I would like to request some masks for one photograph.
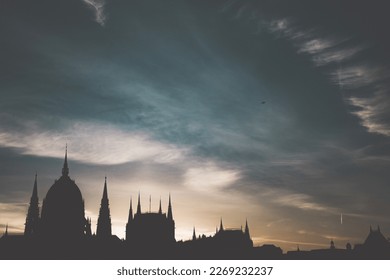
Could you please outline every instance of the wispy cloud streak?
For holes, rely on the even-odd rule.
[[[104,26],[107,19],[107,16],[104,8],[106,4],[105,0],[82,0],[83,2],[87,4],[90,9],[94,11],[95,15],[95,21],[101,25],[102,26]]]

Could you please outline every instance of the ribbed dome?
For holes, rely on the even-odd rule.
[[[67,176],[61,176],[52,186],[47,193],[46,196],[45,200],[54,200],[58,202],[63,201],[61,202],[67,201],[78,202],[82,202],[82,197],[80,189],[78,187],[73,180],[69,179],[71,178]]]
[[[67,155],[66,155],[61,177],[54,183],[47,193],[42,205],[41,226],[41,231],[43,235],[55,238],[59,237],[66,238],[76,238],[84,235],[85,225],[86,222],[84,212],[84,202],[80,190],[73,180],[68,176],[69,170],[67,164]]]

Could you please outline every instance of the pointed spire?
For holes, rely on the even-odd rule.
[[[32,195],[30,200],[30,204],[27,213],[25,226],[24,235],[32,235],[36,234],[38,230],[39,216],[39,202],[37,188],[37,174],[36,172],[34,183]]]
[[[193,233],[192,240],[196,240],[196,236],[195,227],[193,227]]]
[[[100,207],[96,233],[98,237],[104,237],[106,238],[112,236],[111,221],[108,196],[107,187],[107,177],[105,177],[105,181],[104,186],[103,193],[101,201],[101,207]]]
[[[5,231],[4,236],[8,236],[8,224],[7,222]]]
[[[171,201],[171,196],[169,193],[169,198],[168,211],[167,216],[168,220],[173,220],[172,210]]]
[[[131,222],[133,220],[133,216],[132,201],[132,196],[130,199],[130,206],[129,211],[128,222]]]
[[[222,217],[220,221],[220,226],[219,231],[224,231],[222,219]]]
[[[102,201],[104,200],[108,200],[107,187],[107,177],[105,177],[104,189],[103,192]]]
[[[62,175],[64,176],[68,176],[69,172],[69,170],[67,160],[67,143],[66,146],[65,157],[64,164],[62,170]]]
[[[37,173],[36,171],[35,177],[33,189],[33,191],[31,199],[34,197],[35,199],[35,197],[38,198],[37,191]]]
[[[244,234],[249,238],[250,238],[249,227],[248,226],[248,222],[246,219],[246,222]]]
[[[161,202],[161,198],[160,196],[159,209],[158,213],[161,214],[162,214],[162,209]]]
[[[138,198],[137,210],[136,214],[141,214],[141,210],[140,197],[140,193],[139,191]]]

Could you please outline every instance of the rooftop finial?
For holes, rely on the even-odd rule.
[[[160,196],[159,210],[159,212],[157,213],[162,214],[162,209],[161,202],[161,198]]]
[[[137,210],[136,214],[141,214],[141,210],[140,197],[140,193],[139,191],[138,198]]]
[[[224,230],[223,225],[222,218],[221,216],[220,223],[220,227],[219,231],[223,231]]]
[[[69,170],[67,160],[67,143],[66,146],[65,157],[64,164],[62,170],[62,175],[64,176],[68,176],[69,172]]]

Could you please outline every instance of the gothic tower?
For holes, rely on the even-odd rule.
[[[128,221],[126,225],[126,240],[130,240],[131,231],[133,219],[133,215],[132,202],[132,198],[130,198],[130,205],[129,212]]]
[[[105,177],[105,180],[103,194],[101,201],[101,205],[99,213],[97,228],[97,237],[102,238],[106,238],[111,236],[112,235],[111,228],[111,222],[109,204],[108,196],[107,191],[107,177]]]
[[[137,210],[133,216],[132,201],[130,201],[130,207],[128,221],[126,225],[126,243],[135,248],[146,250],[148,247],[148,250],[159,248],[167,248],[171,246],[175,243],[175,224],[173,219],[171,199],[169,196],[168,210],[166,214],[162,212],[161,201],[157,212],[150,211],[142,214],[141,205],[140,193],[138,196]]]
[[[37,191],[37,174],[35,174],[35,178],[32,195],[31,197],[27,215],[26,220],[24,234],[26,236],[31,236],[36,235],[38,231],[39,217],[39,203]]]
[[[172,209],[171,200],[171,196],[169,193],[169,200],[168,209],[167,218],[169,226],[169,237],[171,240],[175,240],[175,223],[173,219]]]
[[[247,239],[250,239],[250,236],[248,224],[247,219],[246,222],[244,234]]]

